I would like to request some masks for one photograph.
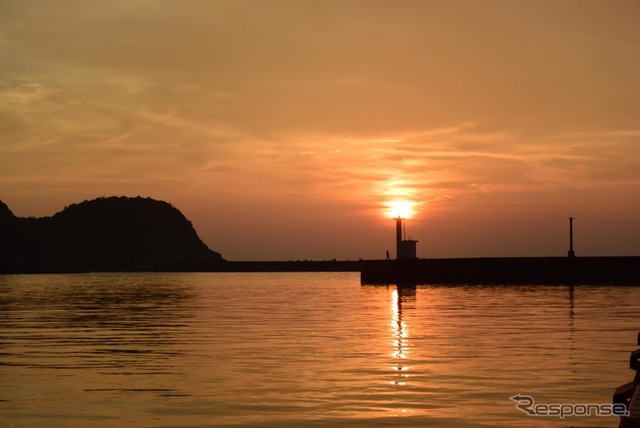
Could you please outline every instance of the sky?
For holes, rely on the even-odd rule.
[[[202,1],[134,0],[20,1],[0,0],[0,198],[19,216],[50,216],[71,204],[105,195],[146,196],[171,202],[189,218],[205,243],[229,260],[310,260],[383,258],[387,249],[394,254],[394,223],[387,209],[392,200],[413,205],[405,222],[407,237],[418,240],[419,257],[564,256],[568,249],[568,218],[573,215],[576,255],[640,255],[640,2],[633,0],[483,0],[363,0],[220,0]]]

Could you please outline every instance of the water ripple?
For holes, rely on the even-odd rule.
[[[634,287],[425,286],[398,288],[394,286],[360,286],[358,276],[350,273],[186,274],[108,274],[0,276],[0,422],[9,427],[80,425],[90,427],[121,425],[149,426],[417,426],[470,427],[617,426],[616,418],[533,419],[518,411],[508,397],[520,393],[532,395],[540,402],[609,403],[614,388],[629,380],[628,355],[635,347],[640,301]]]

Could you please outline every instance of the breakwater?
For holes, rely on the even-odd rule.
[[[301,260],[299,261],[229,261],[212,266],[208,271],[227,272],[356,272],[360,271],[360,261],[339,261],[335,260],[319,261]]]
[[[552,257],[431,259],[379,260],[362,260],[360,266],[362,284],[434,284],[439,283],[458,284],[619,284],[640,285],[640,257]]]

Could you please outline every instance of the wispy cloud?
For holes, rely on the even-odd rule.
[[[635,170],[640,167],[640,158],[635,131],[618,132],[613,135],[598,131],[582,133],[577,141],[574,136],[550,135],[532,137],[522,130],[506,130],[484,134],[473,126],[452,127],[448,132],[424,132],[411,135],[366,139],[347,139],[328,136],[307,138],[317,144],[317,149],[297,153],[314,154],[302,160],[293,160],[284,152],[274,158],[270,170],[276,171],[275,178],[279,179],[283,188],[294,182],[306,184],[300,191],[328,199],[352,199],[381,205],[390,199],[404,198],[425,204],[453,203],[458,198],[466,198],[486,192],[524,192],[545,189],[570,189],[603,187],[640,180]],[[313,147],[314,143],[306,142],[304,148]]]

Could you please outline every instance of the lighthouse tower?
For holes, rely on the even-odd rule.
[[[397,221],[396,222],[396,259],[416,259],[416,245],[418,241],[414,240],[406,240],[404,235],[404,231],[405,219],[399,216],[393,220]]]

